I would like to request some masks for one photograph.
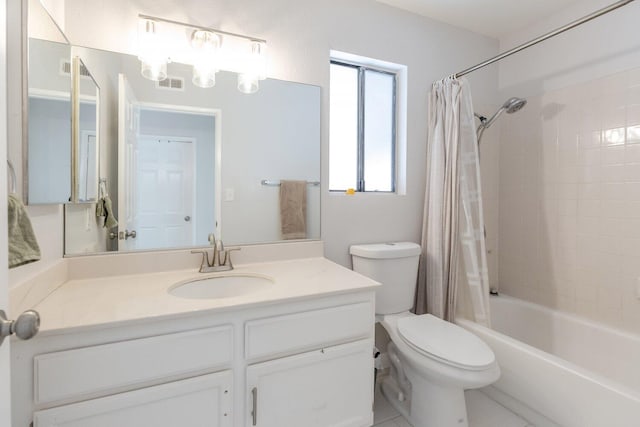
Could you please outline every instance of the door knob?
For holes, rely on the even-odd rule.
[[[19,339],[26,340],[30,339],[38,333],[40,325],[40,315],[34,310],[28,310],[21,314],[15,321],[11,320],[7,320],[6,313],[2,310],[0,310],[0,343],[1,345],[5,337],[15,334]]]
[[[191,220],[191,217],[187,215],[187,216],[184,217],[184,219],[187,223],[188,222]]]

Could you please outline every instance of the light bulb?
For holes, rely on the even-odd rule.
[[[209,88],[215,86],[216,81],[215,78],[216,70],[208,66],[202,66],[198,64],[194,64],[193,68],[193,72],[192,83],[196,86],[203,88]]]
[[[266,77],[266,45],[264,42],[251,40],[250,45],[250,53],[246,56],[243,68],[243,72],[239,73],[238,78],[238,90],[243,93],[250,94],[257,92],[259,88],[259,80],[264,80]]]
[[[192,80],[193,84],[199,87],[207,88],[215,86],[215,75],[217,71],[218,52],[221,42],[221,37],[217,34],[209,31],[201,30],[195,30],[192,35],[191,44],[194,51],[193,76]]]
[[[248,94],[252,94],[258,91],[259,87],[259,79],[257,75],[245,73],[240,73],[242,74],[238,74],[238,90],[243,93]]]
[[[138,57],[141,62],[141,74],[147,79],[155,81],[161,81],[167,78],[167,70],[168,56],[163,53],[156,32],[156,22],[149,19],[141,19],[139,25],[139,48],[140,52]]]

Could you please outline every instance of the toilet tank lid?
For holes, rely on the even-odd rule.
[[[390,242],[388,243],[369,244],[359,245],[352,245],[350,248],[350,254],[364,258],[379,259],[401,258],[406,257],[416,256],[421,253],[421,249],[418,244],[411,242]]]

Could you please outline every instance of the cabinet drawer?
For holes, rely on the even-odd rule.
[[[130,427],[148,426],[159,427],[199,427],[203,426],[216,427],[230,427],[232,423],[232,394],[231,389],[233,378],[230,370],[218,373],[206,375],[184,380],[83,402],[35,412],[34,417],[34,427],[103,427],[107,426]]]
[[[373,333],[374,317],[373,303],[367,302],[354,304],[256,320],[247,322],[245,326],[245,355],[248,360],[253,360],[276,355],[280,356],[293,353],[357,339],[370,337]]]
[[[34,399],[36,404],[79,398],[94,397],[112,391],[122,391],[140,384],[221,368],[230,363],[233,357],[232,326],[224,326],[146,338],[40,355],[34,357]]]

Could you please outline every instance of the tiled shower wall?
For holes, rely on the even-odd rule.
[[[640,247],[640,68],[627,72],[531,97],[523,111],[501,118],[499,194],[499,286],[502,293],[581,315],[613,326],[640,333]]]

